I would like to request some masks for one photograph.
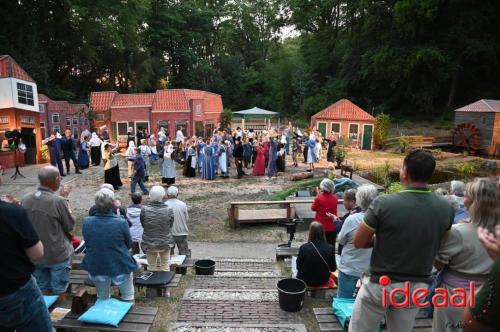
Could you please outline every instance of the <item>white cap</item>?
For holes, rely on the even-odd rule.
[[[178,193],[178,188],[174,186],[170,186],[167,190],[167,196],[170,197],[177,197]]]

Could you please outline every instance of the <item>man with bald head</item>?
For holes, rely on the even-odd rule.
[[[58,294],[63,299],[69,282],[70,268],[70,257],[73,251],[71,240],[71,233],[74,229],[75,221],[71,214],[67,201],[70,190],[65,187],[61,188],[58,194],[55,192],[59,190],[61,181],[59,170],[53,166],[46,166],[40,169],[38,176],[40,185],[35,192],[27,195],[23,198],[22,203],[44,247],[44,255],[42,259],[35,264],[35,270],[33,273],[41,290],[46,294]]]

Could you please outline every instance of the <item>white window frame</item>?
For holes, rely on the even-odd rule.
[[[72,133],[74,138],[77,139],[79,134],[79,131],[77,127],[73,127],[72,129]],[[76,135],[75,133],[76,130]]]
[[[56,130],[60,133],[61,133],[61,130],[59,125],[54,125],[52,129],[52,132]]]
[[[126,121],[117,121],[116,124],[116,136],[118,141],[125,141],[126,143],[127,137],[127,133],[124,135],[120,135],[119,130],[119,126],[117,126],[121,123],[125,123],[126,124],[127,132],[128,130],[128,122]],[[134,125],[135,127],[135,124]]]
[[[360,124],[358,123],[348,123],[348,127],[347,136],[349,139],[349,140],[356,141],[356,143],[359,147],[360,128]],[[350,129],[351,125],[356,125],[357,127],[357,139],[351,138],[351,134]]]
[[[330,122],[330,135],[333,131],[333,126],[334,124],[338,124],[339,126],[339,130],[337,134],[339,139],[341,135],[342,123],[340,122]]]
[[[45,122],[40,122],[40,128],[43,129],[45,128]]]
[[[20,82],[16,82],[16,88],[18,100],[18,103],[21,104],[25,105],[34,106],[34,87],[30,84],[22,83]],[[26,102],[22,102],[20,99],[22,98],[26,100]],[[31,87],[31,91],[28,91],[27,87]]]
[[[45,113],[45,104],[43,104],[39,103],[39,112],[43,113],[44,111]]]
[[[60,117],[59,113],[52,113],[51,119],[52,117],[52,123],[60,123]],[[54,121],[54,116],[57,116],[57,121]]]
[[[317,121],[316,124],[316,128],[317,132],[320,132],[319,128],[319,124],[321,123],[325,124],[325,136],[327,136],[322,138],[326,138],[328,135],[328,122],[324,121]]]
[[[78,126],[79,123],[78,116],[73,116],[72,121],[72,125],[74,126]]]
[[[105,121],[105,115],[101,113],[97,113],[95,119],[97,121]]]
[[[71,117],[67,116],[66,117],[66,126],[69,127],[71,126]]]
[[[147,121],[134,121],[134,131],[136,134],[139,130],[137,126],[137,123],[148,123],[148,127],[147,128],[149,132],[150,135],[151,133],[150,121],[149,120]],[[142,130],[146,129],[143,126]],[[140,142],[137,143],[140,144]]]

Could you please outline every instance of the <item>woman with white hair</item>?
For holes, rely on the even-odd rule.
[[[135,261],[129,253],[132,243],[131,237],[128,225],[123,218],[116,216],[113,211],[114,192],[106,188],[99,190],[95,196],[95,201],[97,212],[95,216],[86,217],[83,224],[82,231],[86,246],[86,253],[81,264],[83,269],[89,272],[89,279],[95,284],[98,299],[108,299],[110,296],[110,284],[113,283],[119,287],[122,300],[127,301],[134,301],[134,289],[132,272],[138,269]]]
[[[465,186],[464,182],[456,180],[452,180],[450,186],[450,194],[454,196],[457,200],[459,202],[459,206],[460,208],[464,208],[464,200]]]
[[[378,190],[372,185],[367,184],[359,186],[356,193],[356,204],[361,208],[361,212],[353,214],[347,217],[338,236],[339,244],[343,246],[342,252],[338,268],[339,272],[338,279],[338,286],[337,297],[344,298],[354,298],[354,293],[357,283],[363,272],[367,271],[369,267],[372,250],[372,248],[366,249],[357,249],[354,245],[354,235],[359,225],[362,221],[365,213],[371,203],[378,195]]]
[[[153,186],[150,191],[149,195],[150,201],[144,205],[141,211],[140,220],[144,230],[143,235],[142,249],[146,251],[148,266],[148,270],[153,271],[170,271],[169,261],[170,251],[174,246],[174,241],[171,231],[174,221],[174,214],[171,208],[164,204],[165,190],[162,186]]]
[[[470,217],[470,222],[460,222],[453,225],[439,248],[434,266],[439,270],[446,268],[442,274],[443,281],[439,287],[448,289],[449,296],[453,295],[454,289],[460,288],[465,290],[467,299],[472,295],[470,286],[473,282],[477,291],[487,279],[494,262],[490,257],[478,237],[478,228],[482,227],[494,232],[496,225],[500,224],[500,196],[495,183],[488,178],[477,178],[472,182],[467,184],[464,197],[464,203],[468,210]],[[432,331],[446,332],[455,331],[462,331],[463,324],[462,317],[464,308],[453,306],[436,306],[434,311]],[[436,302],[442,305],[444,298]],[[450,298],[447,298],[446,303],[450,303]]]
[[[326,178],[321,181],[319,188],[320,193],[314,200],[311,207],[312,211],[316,212],[314,220],[322,224],[324,228],[327,242],[335,247],[336,237],[335,226],[333,221],[329,214],[337,215],[337,211],[338,199],[335,193],[335,183],[330,179]]]

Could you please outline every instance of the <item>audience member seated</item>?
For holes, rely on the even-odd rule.
[[[333,246],[326,242],[325,232],[321,223],[317,222],[312,222],[310,226],[308,242],[302,245],[299,249],[297,260],[297,278],[302,280],[309,286],[322,286],[327,284],[330,278],[330,272],[336,271],[335,251]]]
[[[84,218],[82,231],[86,246],[86,253],[82,261],[82,269],[88,271],[90,279],[96,287],[98,299],[108,299],[110,296],[110,287],[111,283],[119,287],[122,300],[127,301],[134,301],[133,271],[137,270],[137,264],[128,251],[132,245],[132,241],[129,228],[124,219],[115,215],[112,211],[114,207],[114,192],[105,188],[99,190],[95,196],[96,215]]]
[[[150,191],[149,195],[150,201],[142,207],[140,219],[144,230],[143,234],[142,249],[146,251],[148,267],[149,271],[170,271],[169,261],[170,251],[174,246],[174,242],[171,230],[174,220],[173,210],[163,202],[165,195],[165,189],[160,186],[153,186]]]
[[[337,215],[337,208],[338,200],[335,194],[335,183],[331,180],[326,178],[321,181],[319,188],[320,193],[314,200],[311,206],[312,211],[316,211],[314,220],[322,224],[324,229],[327,242],[333,246],[335,246],[336,240],[336,235],[334,222],[329,214]]]
[[[485,282],[494,262],[489,256],[485,248],[481,243],[477,235],[478,227],[484,227],[488,229],[494,229],[495,224],[499,222],[498,203],[500,199],[495,183],[486,178],[477,178],[466,186],[464,204],[468,207],[470,215],[470,222],[463,222],[453,225],[448,235],[440,245],[435,265],[437,269],[447,268],[443,273],[443,281],[439,287],[447,288],[451,296],[454,289],[460,288],[467,290],[467,298],[469,298],[469,284],[474,281],[476,290]],[[463,308],[450,305],[443,307],[434,306],[433,331],[461,331],[462,317]]]
[[[131,224],[127,217],[126,209],[125,208],[121,206],[121,202],[119,198],[117,197],[116,196],[113,202],[113,206],[112,213],[113,213],[126,219],[127,222],[130,228]],[[115,190],[114,187],[110,184],[106,183],[100,186],[100,190],[105,188],[111,190],[114,194]],[[89,210],[89,216],[93,216],[97,213],[96,207],[94,204]]]
[[[361,208],[362,212],[350,215],[346,219],[338,237],[339,244],[344,246],[342,252],[338,268],[339,268],[337,297],[346,298],[354,298],[354,294],[357,282],[363,273],[368,270],[372,251],[372,248],[359,248],[354,247],[354,235],[359,225],[363,220],[364,215],[371,203],[378,195],[378,190],[372,185],[367,184],[359,187],[356,194],[356,201]]]
[[[451,181],[450,190],[450,194],[456,197],[459,203],[459,207],[463,209],[464,207],[464,202],[465,186],[464,182],[456,180],[452,180],[454,181]]]
[[[500,287],[500,216],[497,208],[497,213],[495,230],[490,231],[488,228],[478,227],[478,236],[483,245],[485,246],[489,255],[495,262],[485,284],[475,295],[475,306],[465,310],[463,319],[465,332],[492,332],[497,331],[500,324],[500,297],[498,290]]]
[[[465,220],[466,221],[469,217],[469,215],[465,207],[461,208],[460,207],[460,203],[456,196],[452,195],[448,195],[444,197],[450,202],[454,212],[454,224]]]
[[[131,196],[132,204],[127,207],[127,218],[131,224],[130,229],[132,240],[132,252],[134,255],[141,253],[141,245],[143,233],[143,228],[140,221],[140,216],[142,208],[141,201],[142,203],[142,195],[139,193],[132,193]],[[132,140],[129,144],[133,144]]]

